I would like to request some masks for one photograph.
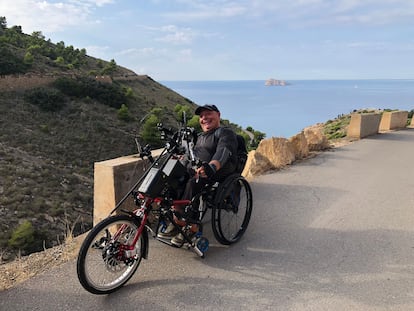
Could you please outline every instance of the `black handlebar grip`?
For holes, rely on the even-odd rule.
[[[204,169],[205,173],[209,178],[213,176],[216,172],[216,170],[215,165],[211,164],[212,165],[208,164],[210,163],[204,162],[203,161],[202,166]]]

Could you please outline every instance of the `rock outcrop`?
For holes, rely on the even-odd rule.
[[[249,179],[250,178],[263,174],[269,171],[280,169],[293,163],[294,161],[306,158],[310,156],[311,152],[321,151],[331,147],[325,135],[323,134],[321,126],[317,125],[306,128],[300,133],[288,139],[284,138],[276,138],[274,137],[262,140],[256,150],[249,153],[247,163],[242,175]]]
[[[259,153],[255,152],[257,151],[255,150],[249,152],[247,162],[242,174],[244,176],[247,178],[251,178],[255,176],[258,176],[272,170],[274,170],[274,166],[270,161],[270,160],[263,155]]]
[[[326,136],[323,134],[322,125],[315,125],[304,129],[304,134],[308,143],[309,151],[318,151],[323,150],[329,148],[329,142]]]
[[[302,132],[290,138],[289,137],[289,141],[292,146],[295,155],[295,159],[298,160],[305,158],[309,156],[309,149],[308,142],[305,135],[303,131]]]
[[[266,80],[265,85],[268,86],[285,86],[289,84],[287,82],[283,80],[279,80],[271,78],[271,79]]]
[[[274,168],[279,168],[291,164],[295,160],[295,156],[294,151],[291,145],[288,140],[289,139],[283,138],[277,138],[273,137],[269,139],[262,140],[256,150],[256,152],[266,157],[272,164]]]

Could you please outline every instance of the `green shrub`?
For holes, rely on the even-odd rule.
[[[34,60],[33,54],[31,52],[27,52],[24,57],[24,62],[26,65],[30,65],[29,66],[33,64]]]
[[[134,92],[131,87],[127,87],[129,88],[124,89],[125,96],[129,98],[134,98],[135,96]]]
[[[6,75],[11,74],[22,73],[26,72],[28,66],[29,65],[25,64],[24,59],[16,55],[10,50],[3,46],[1,47],[0,48],[0,75]]]
[[[40,126],[40,130],[44,133],[49,134],[50,132],[49,126],[46,124],[41,124]]]
[[[17,227],[12,233],[11,237],[8,242],[9,246],[15,249],[28,250],[31,248],[31,244],[34,242],[35,235],[35,231],[30,221],[26,220]]]
[[[61,110],[64,106],[64,97],[62,93],[54,89],[38,88],[25,92],[24,96],[25,100],[32,104],[37,106],[43,110],[52,112]]]
[[[63,57],[62,56],[58,56],[54,62],[56,64],[60,66],[64,66],[65,65],[65,61]]]
[[[103,83],[99,82],[94,79],[87,77],[82,77],[74,79],[72,78],[63,77],[56,80],[53,85],[57,88],[63,93],[69,96],[77,98],[84,98],[88,97],[98,101],[103,104],[119,109],[127,100],[127,96],[120,86],[114,83],[114,84]]]
[[[334,120],[331,120],[327,121],[324,125],[324,133],[328,139],[329,140],[333,139],[337,139],[345,137],[347,135],[346,130],[346,129],[349,124],[351,119],[350,115],[346,115],[338,118]]]
[[[101,74],[104,75],[111,75],[116,71],[117,67],[117,65],[114,59],[113,59],[102,69]]]
[[[262,132],[256,130],[253,132],[254,136],[254,140],[258,142],[258,143],[266,137],[266,134]]]
[[[155,115],[150,115],[146,120],[143,126],[142,135],[142,136],[146,143],[147,143],[156,147],[160,146],[161,144],[160,134],[157,128],[157,124],[160,123],[160,119]]]
[[[183,120],[183,113],[185,112],[187,120],[189,120],[193,117],[193,113],[192,112],[193,108],[188,105],[185,105],[177,104],[174,109],[175,115],[175,119],[176,117],[177,121],[182,122]]]
[[[199,116],[195,115],[193,115],[192,118],[187,120],[187,124],[188,126],[193,128],[198,132],[202,131],[201,130],[201,127],[199,123]]]
[[[117,112],[118,116],[119,119],[125,121],[130,121],[132,118],[129,111],[128,107],[124,104],[122,104],[121,108],[119,108]]]

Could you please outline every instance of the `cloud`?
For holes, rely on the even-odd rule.
[[[164,42],[175,44],[190,44],[195,36],[195,33],[189,28],[178,28],[177,26],[173,25],[167,25],[169,26],[164,26],[160,28],[159,27],[159,31],[165,35],[160,36],[154,40]]]
[[[90,1],[86,1],[84,2],[89,2],[99,7],[103,6],[107,4],[111,4],[114,3],[114,0],[88,0]]]
[[[91,56],[99,58],[103,59],[107,59],[106,54],[109,50],[110,48],[107,46],[88,46],[84,49],[86,49],[88,55],[93,55]]]
[[[254,20],[260,22],[265,19],[268,23],[279,24],[284,24],[290,26],[334,25],[351,24],[386,24],[403,21],[410,22],[414,14],[414,2],[405,0],[338,0],[334,1],[330,0],[298,0],[280,1],[258,0],[241,0],[237,1],[229,0],[212,0],[207,2],[199,0],[175,0],[180,7],[175,11],[165,13],[164,16],[183,22],[196,20],[201,21],[222,19],[230,21],[234,18],[241,19]]]
[[[414,16],[414,3],[410,1],[400,0],[366,0],[362,1],[356,0],[341,0],[337,1],[321,0],[303,0],[294,0],[292,4],[298,15],[292,14],[290,17],[300,23],[299,17],[304,19],[304,23],[311,25],[352,25],[356,24],[365,25],[377,25],[408,21]]]
[[[217,0],[205,1],[183,0],[177,0],[177,3],[181,4],[181,9],[176,11],[169,12],[164,14],[164,16],[177,20],[183,21],[200,20],[204,20],[222,18],[222,19],[235,17],[239,16],[243,16],[248,8],[249,7],[243,4],[244,1],[241,1],[241,4],[237,3],[234,1],[223,1]]]
[[[23,27],[23,32],[28,33],[40,30],[46,33],[50,33],[64,30],[70,27],[88,25],[99,22],[91,18],[94,8],[106,5],[113,2],[113,0],[78,0],[55,2],[43,0],[14,0],[12,5],[6,1],[0,1],[0,11],[2,16],[6,16],[8,26],[19,25]]]
[[[352,49],[365,50],[372,52],[384,51],[389,53],[402,52],[407,52],[412,53],[414,50],[414,44],[410,42],[403,44],[395,44],[391,42],[373,41],[360,41],[356,42],[351,42],[344,44],[343,49],[348,48]]]
[[[142,48],[133,48],[122,50],[116,53],[117,55],[122,56],[134,56],[138,55],[147,56],[154,56],[152,55],[156,54],[156,49],[152,47],[146,47]]]
[[[153,26],[147,26],[141,25],[139,27],[151,33],[155,41],[162,42],[171,43],[175,45],[187,45],[193,42],[194,39],[200,35],[188,27],[179,27],[175,25],[167,25],[155,27]]]
[[[193,59],[192,55],[193,51],[190,49],[185,49],[178,51],[177,60],[177,61],[182,62],[191,62]]]

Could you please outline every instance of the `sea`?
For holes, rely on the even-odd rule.
[[[391,80],[296,80],[286,81],[288,86],[265,86],[265,80],[215,81],[161,81],[162,84],[199,105],[214,104],[220,109],[222,119],[226,119],[245,128],[249,126],[265,134],[267,138],[274,137],[283,137],[288,138],[302,131],[305,127],[335,119],[340,116],[361,109],[397,109],[410,111],[414,109],[414,80],[405,80],[393,79]]]

